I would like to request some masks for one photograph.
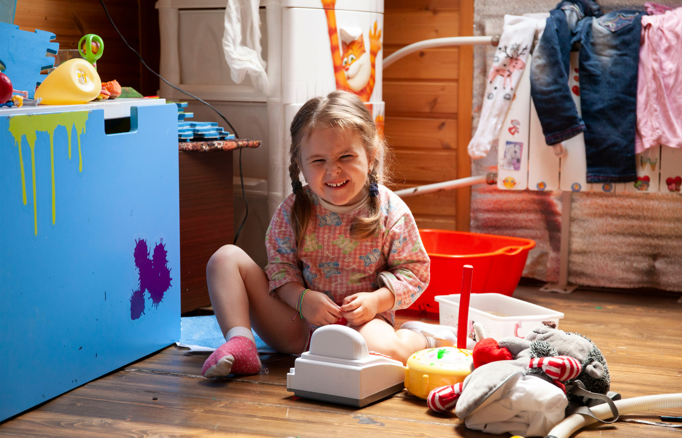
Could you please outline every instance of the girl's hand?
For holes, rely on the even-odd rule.
[[[338,305],[331,300],[328,296],[323,293],[311,290],[306,292],[303,298],[301,313],[307,321],[316,326],[323,326],[337,322],[341,317],[341,311]]]
[[[374,293],[361,292],[344,298],[341,308],[343,317],[353,326],[360,326],[372,320],[378,312],[379,304],[379,296]]]

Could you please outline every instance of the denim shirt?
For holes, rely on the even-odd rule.
[[[636,181],[636,164],[634,154],[636,119],[637,80],[642,12],[622,10],[603,14],[597,4],[591,0],[564,0],[550,14],[543,35],[535,51],[531,71],[531,92],[548,146],[556,144],[585,132],[587,183],[612,182]],[[582,118],[578,113],[569,89],[570,51],[579,47],[579,77]]]

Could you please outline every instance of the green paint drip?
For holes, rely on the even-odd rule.
[[[35,144],[37,137],[37,132],[46,132],[50,137],[51,174],[52,190],[52,224],[56,223],[56,189],[54,163],[54,147],[53,142],[54,132],[58,126],[63,126],[67,129],[69,157],[71,160],[71,131],[75,127],[78,140],[79,164],[79,172],[82,172],[82,160],[80,140],[80,135],[85,133],[86,125],[89,115],[89,111],[69,112],[53,114],[25,115],[10,117],[9,130],[13,135],[18,149],[21,172],[22,194],[23,205],[27,205],[25,175],[21,144],[24,136],[31,150],[34,220],[34,232],[37,236],[37,204],[35,158]]]

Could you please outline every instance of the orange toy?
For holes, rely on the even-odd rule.
[[[122,89],[119,83],[115,80],[111,81],[102,83],[102,89],[103,89],[109,92],[111,100],[112,99],[114,99],[120,96],[122,92]]]

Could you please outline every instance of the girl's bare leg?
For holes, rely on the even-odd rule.
[[[262,269],[239,247],[232,245],[224,245],[212,256],[207,266],[207,279],[210,297],[218,321],[224,336],[231,328],[239,326],[254,329],[267,345],[279,352],[286,353],[302,353],[307,343],[309,331],[307,324],[301,320],[295,309],[269,294],[269,286],[267,277]]]
[[[269,347],[283,353],[302,353],[307,343],[309,330],[307,325],[290,306],[269,294],[268,280],[264,272],[243,250],[233,245],[227,245],[220,248],[211,258],[207,266],[207,282],[212,305],[219,324],[224,336],[230,330],[236,327],[253,328]],[[235,349],[224,345],[210,357],[204,367],[207,369],[213,366],[224,356],[233,354]],[[232,369],[232,363],[226,369]]]
[[[380,318],[376,318],[361,326],[357,327],[352,327],[362,335],[366,342],[369,350],[387,355],[406,364],[408,358],[414,353],[420,350],[427,348],[426,338],[421,334],[410,330],[396,330],[384,320]]]

